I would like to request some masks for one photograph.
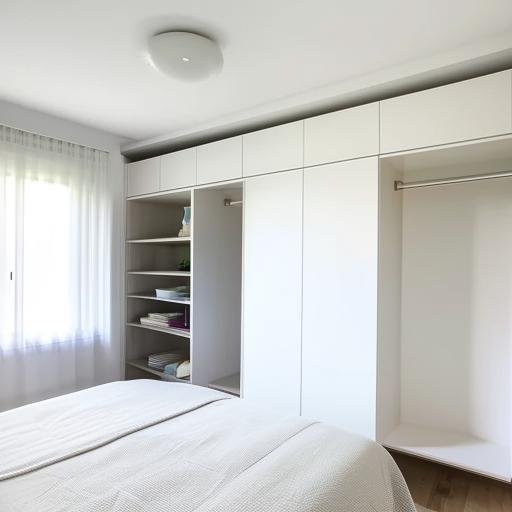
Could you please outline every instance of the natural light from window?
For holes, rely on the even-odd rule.
[[[12,265],[12,279],[10,285],[12,297],[12,310],[10,315],[8,339],[14,336],[21,336],[24,344],[45,344],[67,340],[75,336],[72,293],[73,287],[71,275],[72,265],[79,264],[77,254],[73,254],[72,230],[70,221],[71,203],[71,191],[69,186],[41,181],[24,180],[23,185],[15,187],[13,178],[9,180],[7,197],[8,205],[8,257]],[[15,261],[22,261],[22,268],[16,268]],[[22,192],[22,198],[14,196]]]

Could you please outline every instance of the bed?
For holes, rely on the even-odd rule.
[[[324,424],[297,417],[289,417],[250,406],[244,401],[214,390],[191,385],[147,380],[135,380],[107,384],[0,413],[0,512],[88,511],[109,512],[199,512],[278,511],[282,512],[387,511],[413,512],[415,508],[403,478],[389,454],[375,443]]]

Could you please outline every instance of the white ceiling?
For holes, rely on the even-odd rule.
[[[219,123],[224,119],[247,118],[275,105],[281,108],[307,99],[307,92],[355,81],[359,77],[424,60],[433,56],[466,48],[465,58],[511,46],[512,0],[210,0],[0,0],[0,98],[134,139],[144,139],[163,134],[183,133],[196,127]],[[182,83],[160,74],[148,65],[145,54],[147,37],[165,29],[188,29],[206,33],[219,40],[224,54],[224,68],[219,75],[199,83]]]

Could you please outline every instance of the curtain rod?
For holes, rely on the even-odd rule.
[[[406,189],[426,187],[451,184],[484,180],[507,177],[512,177],[512,171],[505,171],[503,172],[499,172],[469,176],[464,176],[433,180],[428,180],[404,183],[404,182],[397,180],[394,183],[394,188],[396,191]]]
[[[44,138],[48,140],[51,140],[77,146],[96,151],[105,153],[109,155],[112,154],[110,150],[103,149],[92,146],[74,141],[70,139],[64,139],[31,130],[28,130],[4,123],[0,123],[0,130],[3,128],[20,132],[38,137]]]

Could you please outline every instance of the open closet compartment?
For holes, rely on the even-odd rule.
[[[191,346],[193,366],[193,383],[210,387],[236,395],[240,394],[241,336],[242,244],[243,194],[243,182],[231,183],[194,189],[193,238],[193,287],[192,294],[194,298],[193,315],[193,338]]]
[[[174,192],[139,198],[128,199],[126,205],[126,336],[125,357],[127,378],[162,378],[187,382],[191,380],[192,365],[185,363],[181,371],[188,370],[188,374],[180,378],[164,372],[164,365],[149,364],[149,355],[165,353],[175,353],[184,361],[190,361],[191,315],[192,302],[191,289],[191,249],[192,245],[191,220],[185,230],[183,223],[185,216],[192,216],[192,190],[182,190]]]
[[[379,193],[378,391],[377,438],[387,447],[506,481],[511,479],[511,395],[512,271],[512,177],[395,190],[395,181],[410,182],[487,174],[512,170],[512,139],[505,137],[381,157]]]

